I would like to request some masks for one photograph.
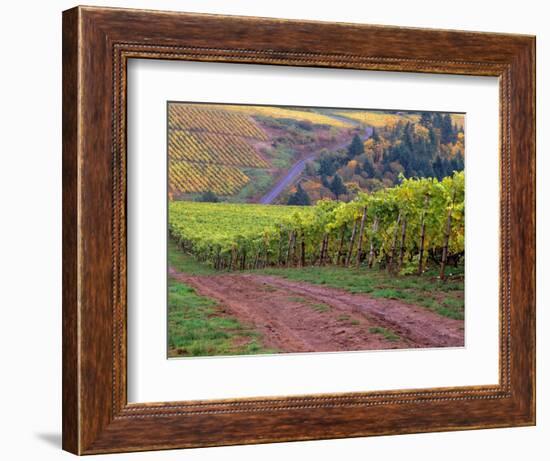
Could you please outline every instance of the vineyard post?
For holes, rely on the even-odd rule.
[[[266,241],[264,244],[264,268],[269,266],[269,256],[268,245]]]
[[[389,260],[387,268],[387,270],[390,274],[393,270],[393,264],[395,256],[395,252],[396,248],[397,238],[399,227],[401,220],[401,213],[399,213],[397,219],[394,232],[390,251]]]
[[[220,258],[221,248],[218,244],[217,249],[215,265],[215,269],[218,270],[220,269]]]
[[[323,258],[323,265],[325,265],[327,261],[328,258],[329,260],[329,253],[330,237],[330,233],[326,233],[325,236],[325,246]]]
[[[359,236],[357,254],[356,263],[357,267],[359,267],[361,262],[362,248],[363,239],[365,223],[366,219],[367,212],[367,208],[366,204],[363,208],[363,212],[361,220]]]
[[[214,249],[212,246],[212,245],[209,244],[206,256],[206,261],[210,261],[212,258],[213,253]]]
[[[305,267],[305,239],[304,232],[302,229],[301,236],[301,251],[300,253],[301,259],[300,263],[301,267]]]
[[[285,266],[288,267],[289,265],[291,253],[292,245],[293,231],[289,231],[288,238],[288,242],[287,253],[286,257]]]
[[[230,262],[228,268],[229,271],[232,271],[236,269],[236,262],[237,258],[236,249],[236,245],[232,245]]]
[[[323,266],[325,262],[326,258],[327,248],[327,233],[324,233],[322,239],[320,252],[319,259],[319,266]]]
[[[426,195],[424,201],[424,208],[422,212],[421,225],[420,245],[419,254],[419,258],[418,275],[422,275],[423,271],[423,259],[424,255],[425,235],[425,222],[426,212],[428,205],[429,201],[429,197],[430,196]]]
[[[373,223],[372,230],[372,234],[370,238],[370,248],[368,262],[368,267],[371,269],[374,263],[375,254],[374,239],[375,233],[377,232],[378,228],[378,216],[376,216]]]
[[[283,232],[281,224],[279,227],[279,238],[278,255],[277,266],[281,266],[283,261]]]
[[[406,231],[407,223],[407,219],[404,217],[402,221],[401,241],[400,248],[398,266],[397,271],[398,273],[401,269],[403,263],[405,250]]]
[[[338,265],[342,262],[341,261],[343,254],[343,250],[345,239],[345,238],[346,224],[342,225],[341,232],[340,241],[336,258],[335,264]]]
[[[349,243],[348,252],[346,256],[345,262],[345,266],[349,266],[351,260],[353,249],[355,238],[357,227],[357,225],[358,219],[355,219]]]
[[[289,240],[289,244],[287,256],[286,267],[290,267],[294,265],[296,248],[296,231],[292,230],[290,233]]]
[[[297,257],[297,238],[298,236],[297,231],[293,231],[292,241],[291,262],[291,266],[295,266],[298,264]]]
[[[256,252],[256,253],[253,265],[253,269],[257,269],[258,267],[259,260],[260,258],[261,248],[258,248]]]
[[[241,270],[245,270],[246,266],[246,247],[243,247],[242,251],[241,266]]]
[[[441,261],[440,272],[439,276],[441,280],[445,280],[445,269],[447,260],[448,252],[449,240],[451,232],[452,216],[452,212],[456,195],[456,191],[454,191],[451,203],[448,212],[447,216],[445,232],[444,237],[444,243]]]

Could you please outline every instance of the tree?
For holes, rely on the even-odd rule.
[[[196,201],[201,202],[209,202],[216,203],[220,201],[216,194],[213,192],[209,190],[204,192],[198,197],[197,197]]]
[[[430,113],[428,112],[423,112],[421,113],[420,124],[427,128],[431,125],[432,121],[432,118]]]
[[[311,201],[306,191],[302,188],[301,184],[298,184],[296,192],[290,195],[287,204],[297,206],[307,206],[311,205]]]
[[[443,122],[443,118],[441,114],[442,113],[436,112],[433,114],[432,123],[435,128],[441,128]]]
[[[372,133],[371,137],[375,142],[379,142],[380,141],[380,137],[375,127],[372,127]]]
[[[373,165],[369,158],[366,158],[363,165],[363,169],[369,178],[374,178],[376,173]]]
[[[318,172],[320,176],[331,176],[336,172],[337,166],[335,163],[335,159],[333,155],[326,150],[322,150],[319,160],[319,167]]]
[[[305,175],[310,176],[316,176],[317,172],[317,168],[314,162],[311,161],[307,161],[305,167]]]
[[[347,189],[340,175],[336,174],[330,184],[330,190],[332,191],[336,198],[336,200],[339,200],[339,196],[347,193]]]
[[[441,132],[441,144],[447,144],[456,141],[454,134],[453,126],[452,121],[450,114],[445,114],[442,119]]]
[[[364,153],[364,146],[362,141],[360,137],[356,134],[353,138],[352,141],[348,147],[347,152],[349,161],[355,157]]]
[[[435,160],[432,164],[433,171],[435,176],[436,177],[440,180],[445,176],[446,176],[445,166],[441,157],[437,156]]]

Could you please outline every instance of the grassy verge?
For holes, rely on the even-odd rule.
[[[440,281],[434,273],[427,272],[421,276],[410,275],[394,277],[382,271],[365,269],[354,269],[330,266],[320,267],[266,269],[261,272],[283,277],[290,280],[306,282],[344,289],[352,293],[366,293],[376,298],[397,299],[423,306],[441,315],[455,319],[464,319],[464,287],[463,276],[460,270],[454,269],[454,273],[445,281]]]
[[[212,275],[220,273],[207,265],[199,262],[192,257],[184,253],[170,237],[168,240],[168,264],[177,270],[177,271],[191,275]]]
[[[463,268],[447,268],[447,281],[440,281],[437,276],[437,270],[427,271],[421,276],[412,275],[390,276],[387,272],[374,269],[360,269],[329,266],[323,267],[287,268],[273,268],[255,271],[283,277],[290,280],[306,282],[344,289],[352,293],[366,293],[376,298],[397,299],[423,306],[441,315],[455,319],[464,319],[464,279]],[[182,253],[173,242],[169,240],[169,261],[172,266],[183,272],[195,275],[206,275],[219,273],[213,269],[196,261],[191,257]]]
[[[212,299],[198,295],[193,288],[172,278],[168,278],[168,357],[177,357],[235,355],[274,353],[278,351],[264,347],[261,335],[251,327],[224,313],[221,307]],[[207,275],[217,273],[213,269],[199,263],[179,250],[174,242],[169,240],[168,256],[169,264],[179,271],[195,275]]]
[[[395,333],[393,331],[386,328],[380,327],[371,327],[368,332],[375,334],[379,334],[389,341],[399,341],[400,337]]]

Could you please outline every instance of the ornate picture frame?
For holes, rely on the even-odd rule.
[[[76,454],[88,454],[423,432],[534,425],[535,421],[535,38],[530,36],[348,24],[88,7],[76,7],[63,13],[63,449]],[[389,391],[151,403],[128,403],[127,395],[126,210],[127,62],[131,59],[152,59],[331,68],[498,77],[500,92],[500,267],[499,384]]]

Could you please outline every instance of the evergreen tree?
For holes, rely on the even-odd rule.
[[[404,135],[405,133],[405,144],[410,154],[414,149],[414,126],[412,123],[408,122],[406,123]]]
[[[455,158],[456,164],[456,171],[463,171],[465,166],[464,161],[464,157],[462,153],[462,152],[459,151],[456,156]]]
[[[453,142],[454,133],[453,129],[452,120],[450,114],[445,114],[442,120],[441,131],[441,140],[442,144],[447,144]]]
[[[380,137],[375,127],[372,127],[372,132],[371,136],[372,138],[375,142],[379,142],[380,141]]]
[[[441,128],[441,127],[443,123],[443,118],[441,114],[442,113],[437,112],[433,114],[432,123],[435,128]]]
[[[420,124],[427,128],[430,126],[431,126],[432,120],[431,114],[428,112],[423,112],[421,113]]]
[[[332,176],[335,172],[337,168],[334,157],[327,151],[323,151],[319,159],[319,167],[318,172],[320,176]]]
[[[348,159],[350,160],[359,155],[363,154],[364,152],[364,146],[359,135],[356,134],[353,138],[353,139],[347,150]]]
[[[375,170],[373,165],[369,158],[367,158],[364,163],[363,165],[363,169],[368,176],[369,177],[371,178],[375,176]]]
[[[196,199],[197,202],[209,202],[216,203],[220,201],[216,194],[214,192],[210,191],[205,191],[198,197]]]
[[[340,175],[336,174],[330,184],[330,190],[332,191],[336,198],[336,200],[339,200],[339,196],[347,193],[347,189]]]
[[[439,181],[440,180],[445,176],[444,165],[442,160],[440,156],[437,156],[435,160],[432,165],[433,170],[435,177],[437,177]]]
[[[290,195],[287,204],[297,206],[307,206],[311,205],[311,201],[306,191],[302,188],[301,184],[298,184],[296,192]]]
[[[428,156],[432,159],[434,159],[438,153],[439,151],[439,137],[438,130],[437,130],[430,126],[429,131],[429,139],[427,145],[427,150],[429,154]]]

